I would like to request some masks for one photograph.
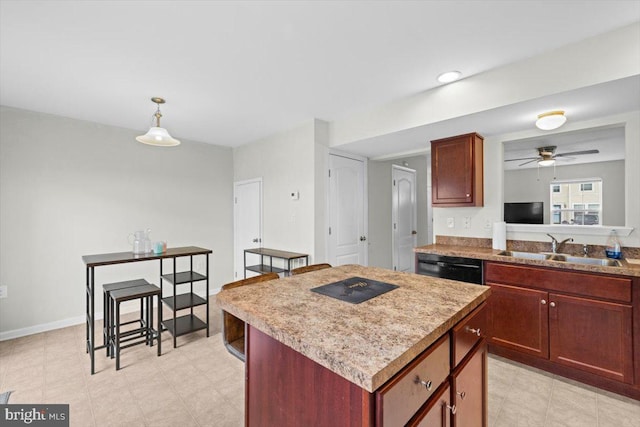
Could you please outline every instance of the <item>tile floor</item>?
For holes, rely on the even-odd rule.
[[[221,343],[219,312],[212,303],[212,332],[207,340],[201,332],[178,338],[178,348],[173,349],[170,334],[163,334],[163,356],[156,357],[154,348],[138,346],[123,350],[121,357],[122,369],[116,373],[113,360],[106,358],[103,352],[97,353],[96,375],[89,375],[89,359],[84,349],[84,324],[7,341],[0,342],[0,392],[14,390],[9,403],[70,403],[70,425],[83,427],[94,426],[243,426],[243,363],[229,354]],[[640,402],[599,390],[490,355],[489,366],[489,425],[493,427],[546,426],[606,427],[640,427]]]

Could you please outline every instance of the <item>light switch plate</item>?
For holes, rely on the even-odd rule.
[[[455,221],[453,217],[449,217],[448,219],[447,217],[447,227],[450,228],[454,228],[455,226]]]

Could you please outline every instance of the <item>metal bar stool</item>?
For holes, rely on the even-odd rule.
[[[107,357],[112,355],[112,349],[110,344],[112,340],[114,324],[112,318],[113,309],[111,305],[111,292],[117,290],[135,287],[145,285],[149,285],[151,284],[144,279],[137,279],[127,281],[111,283],[103,285],[103,315],[104,319],[103,336],[103,343],[106,348]],[[141,299],[140,304],[140,318],[126,323],[124,324],[129,324],[139,322],[142,328],[144,325],[144,320],[142,316],[143,310],[143,302]]]
[[[157,338],[157,355],[161,356],[162,307],[161,298],[162,296],[161,289],[154,285],[149,284],[116,290],[110,292],[111,302],[111,306],[116,313],[111,312],[111,318],[114,324],[115,331],[111,339],[112,341],[110,345],[112,349],[111,357],[113,357],[115,352],[116,363],[116,370],[120,370],[120,350],[125,348],[144,343],[151,346],[153,345],[153,340]],[[120,324],[120,303],[127,301],[134,300],[139,298],[144,304],[146,309],[140,314],[143,321],[142,327],[122,332],[120,327],[129,322]],[[157,296],[157,327],[153,329],[153,297]],[[126,342],[130,342],[127,345],[121,345]]]

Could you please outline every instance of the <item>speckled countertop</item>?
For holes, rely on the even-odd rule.
[[[625,260],[621,260],[622,266],[618,267],[612,266],[604,266],[581,264],[566,262],[546,260],[532,260],[499,255],[500,250],[483,247],[466,246],[462,245],[434,244],[415,248],[414,252],[428,253],[449,256],[458,256],[486,260],[540,266],[599,273],[640,277],[640,265],[630,263]],[[513,248],[512,250],[527,250],[524,248]]]
[[[358,265],[347,265],[226,290],[217,294],[216,301],[218,306],[337,374],[372,393],[486,299],[490,292],[488,287]],[[359,304],[352,304],[312,292],[313,288],[352,277],[361,277],[397,285],[398,288]]]

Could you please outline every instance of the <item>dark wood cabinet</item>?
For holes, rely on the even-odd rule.
[[[425,408],[419,413],[414,421],[408,424],[411,427],[451,427],[451,388],[448,381],[442,385],[441,389],[437,392],[435,394]]]
[[[483,337],[478,337],[471,350],[459,353],[462,358],[459,364],[454,363],[451,353],[454,346],[464,346],[467,340],[462,338],[464,334],[448,331],[388,381],[373,392],[369,392],[253,327],[247,323],[247,355],[245,369],[245,425],[252,426],[364,426],[415,426],[470,427],[487,425],[487,344]],[[460,333],[466,326],[475,324],[487,305],[483,303],[455,326]]]
[[[574,373],[578,370],[604,378],[630,384],[634,381],[631,290],[632,280],[627,278],[572,272],[555,269],[487,262],[485,266],[485,282],[493,288],[489,301],[489,343],[499,349],[515,350],[515,352],[497,352],[504,356],[527,354],[547,362],[533,363],[542,368],[566,367],[573,369],[567,373],[584,380],[596,378]]]
[[[452,375],[452,397],[456,410],[453,416],[453,427],[485,427],[487,424],[487,406],[484,397],[487,391],[487,347],[484,339],[474,350],[472,354],[462,363],[455,370]]]
[[[550,359],[557,363],[588,371],[609,378],[628,383],[633,382],[632,345],[632,310],[630,306],[556,294],[550,294],[549,323],[550,347]]]
[[[443,139],[431,141],[432,175],[432,206],[437,207],[456,207],[469,206],[476,207],[483,206],[483,138],[476,133],[472,133]]]
[[[492,287],[492,293],[489,299],[489,330],[491,331],[489,339],[491,343],[545,358],[549,356],[548,315],[547,292],[543,291],[491,283],[487,283]]]

